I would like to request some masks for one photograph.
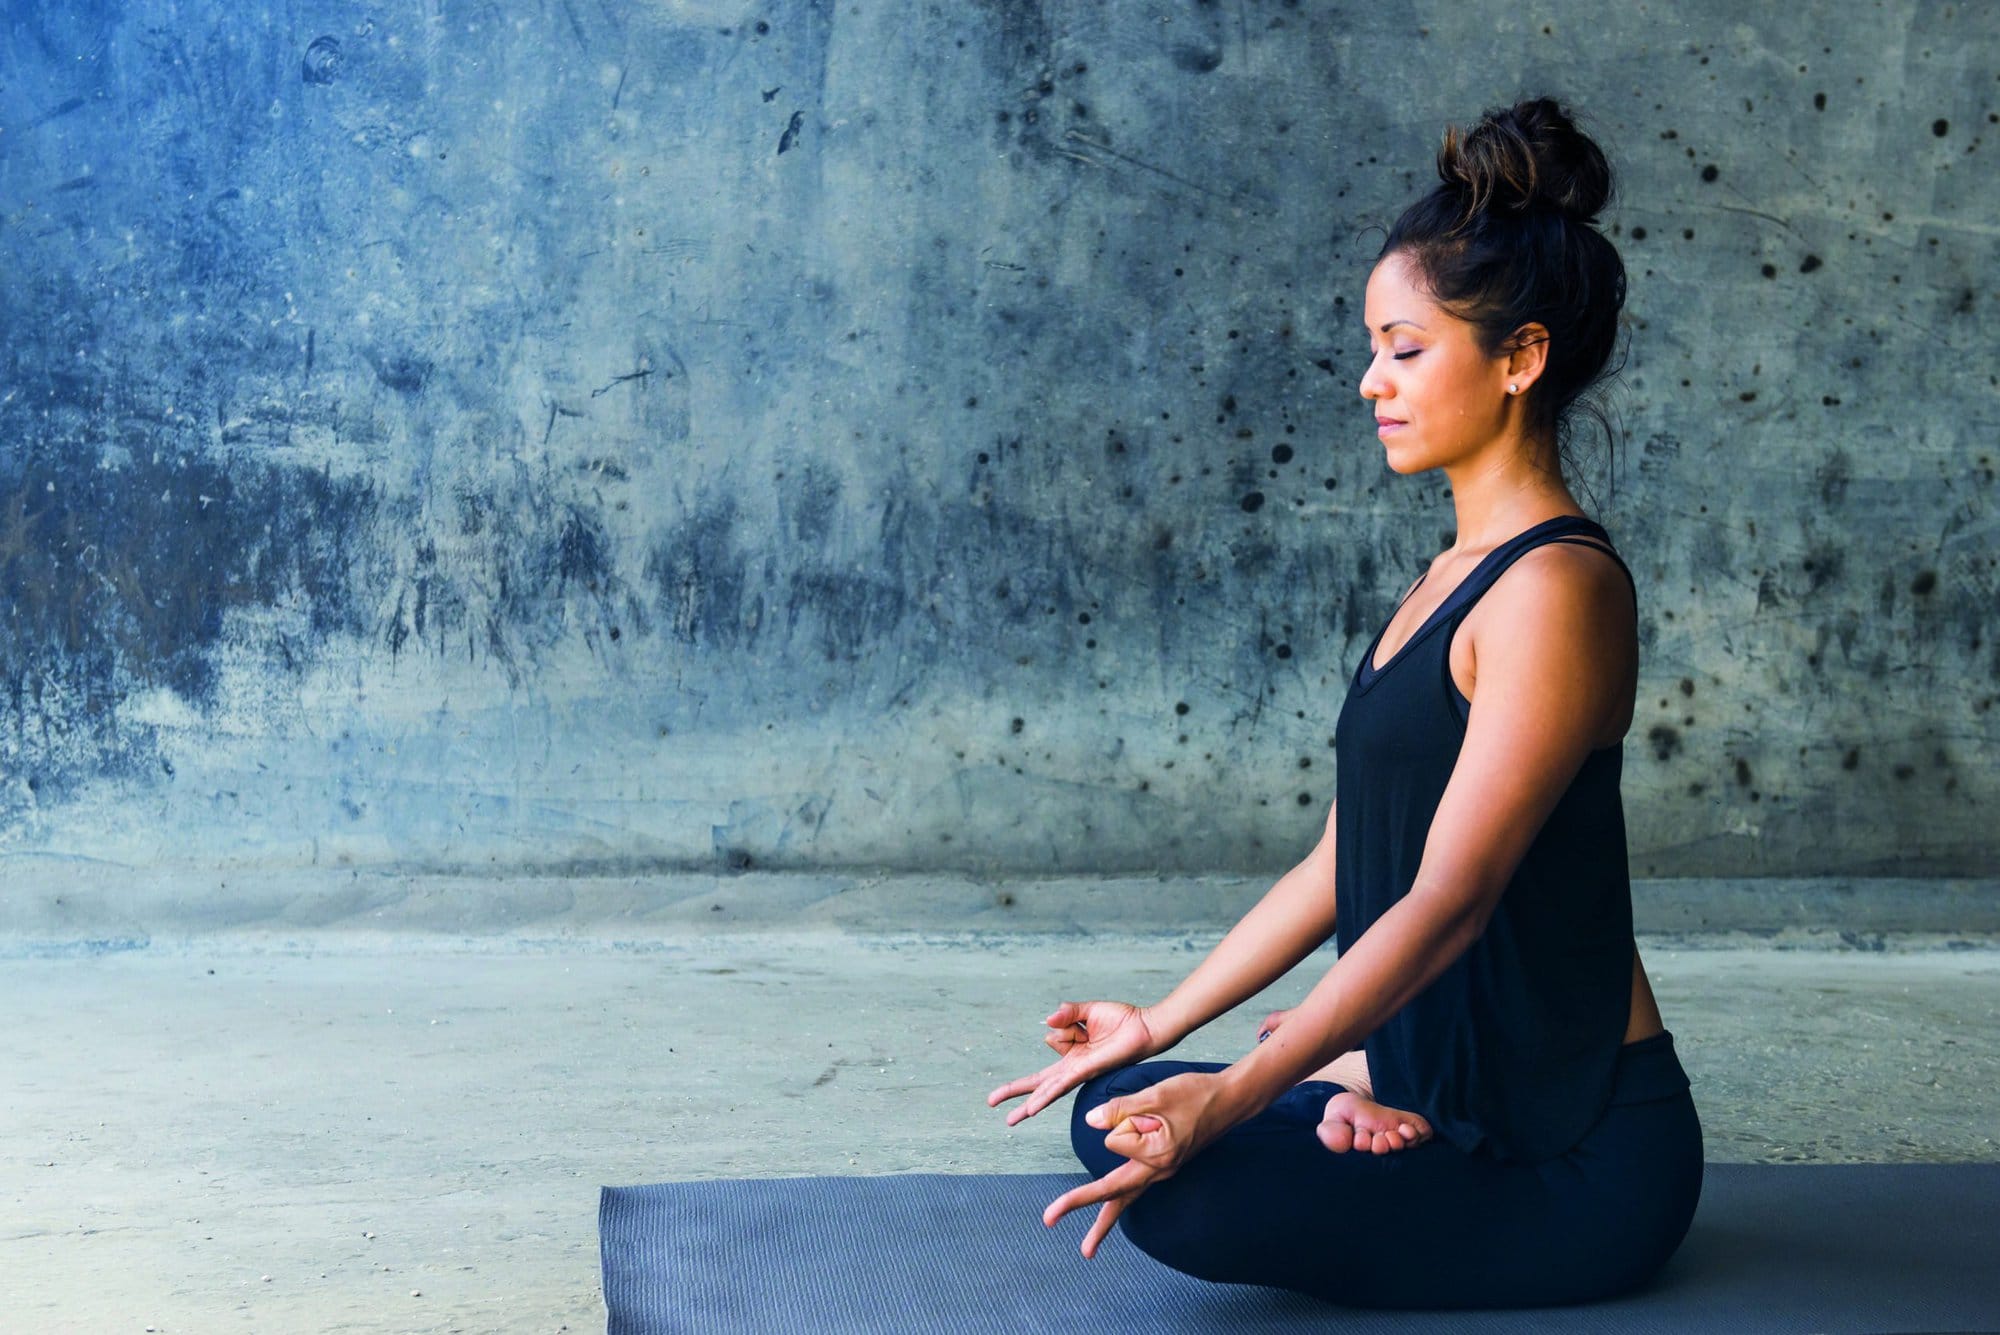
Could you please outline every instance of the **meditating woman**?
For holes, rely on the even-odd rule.
[[[1697,1111],[1635,946],[1619,781],[1637,688],[1637,591],[1603,528],[1584,516],[1563,478],[1571,427],[1585,391],[1606,378],[1627,283],[1615,246],[1593,225],[1613,189],[1606,157],[1553,99],[1493,109],[1463,137],[1447,128],[1437,162],[1441,183],[1396,220],[1367,280],[1364,315],[1372,359],[1359,384],[1394,472],[1445,470],[1456,515],[1455,540],[1421,575],[1358,662],[1336,725],[1337,792],[1322,837],[1164,1000],[1142,1008],[1115,1001],[1063,1002],[1046,1020],[1056,1063],[991,1091],[989,1107],[1026,1094],[1010,1126],[1078,1086],[1071,1142],[1094,1179],[1051,1202],[1043,1222],[1099,1203],[1081,1251],[1091,1257],[1114,1223],[1159,1262],[1207,1280],[1277,1286],[1360,1307],[1517,1307],[1584,1302],[1630,1291],[1652,1276],[1684,1239],[1700,1194],[1704,1155]],[[1339,957],[1297,1008],[1266,1017],[1256,1044],[1234,1064],[1150,1059],[1279,978],[1335,933]]]

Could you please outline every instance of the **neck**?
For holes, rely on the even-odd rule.
[[[1533,450],[1519,438],[1503,435],[1475,453],[1443,467],[1450,484],[1456,516],[1456,538],[1446,556],[1487,550],[1555,514],[1582,512],[1553,465],[1553,450]]]

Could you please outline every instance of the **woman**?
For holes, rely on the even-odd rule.
[[[1681,1244],[1699,1198],[1703,1157],[1699,1118],[1634,943],[1619,777],[1637,686],[1636,588],[1603,529],[1583,516],[1560,471],[1579,397],[1606,375],[1626,286],[1620,257],[1593,223],[1612,193],[1604,154],[1552,99],[1492,110],[1462,139],[1448,128],[1437,161],[1442,183],[1395,222],[1368,280],[1364,314],[1373,358],[1359,386],[1395,472],[1446,471],[1456,512],[1455,543],[1432,561],[1359,661],[1336,727],[1337,791],[1320,844],[1268,892],[1169,996],[1152,1006],[1064,1001],[1046,1021],[1057,1062],[991,1092],[989,1107],[1026,1093],[1009,1126],[1079,1085],[1071,1141],[1094,1180],[1052,1201],[1043,1222],[1100,1204],[1081,1250],[1090,1257],[1113,1225],[1162,1263],[1209,1280],[1285,1287],[1357,1307],[1537,1306],[1603,1299],[1643,1284]],[[1339,958],[1296,1009],[1267,1017],[1256,1046],[1234,1064],[1148,1060],[1279,978],[1335,932]]]

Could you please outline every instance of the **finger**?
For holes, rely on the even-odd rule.
[[[999,1087],[989,1093],[987,1100],[990,1107],[1035,1089],[1045,1079],[1048,1067],[1041,1072],[1018,1078]]]
[[[1126,1194],[1150,1181],[1153,1170],[1143,1165],[1129,1161],[1113,1169],[1102,1178],[1081,1185],[1058,1197],[1045,1208],[1042,1217],[1045,1226],[1052,1226],[1072,1210]]]
[[[1132,1101],[1130,1097],[1115,1097],[1106,1100],[1087,1112],[1084,1118],[1086,1124],[1101,1130],[1111,1130],[1125,1118],[1127,1105]]]
[[[1082,1003],[1064,1001],[1060,1003],[1044,1022],[1052,1026],[1082,1025]]]
[[[1108,1129],[1109,1134],[1133,1134],[1144,1135],[1156,1132],[1167,1124],[1159,1114],[1143,1112],[1132,1106],[1135,1096],[1128,1096],[1123,1099],[1109,1099],[1084,1115],[1086,1123],[1099,1129]]]
[[[1105,1147],[1128,1158],[1139,1158],[1143,1154],[1162,1152],[1171,1141],[1171,1134],[1164,1119],[1158,1116],[1133,1112],[1128,1114],[1106,1134]]]
[[[1057,1068],[1051,1067],[1029,1098],[1021,1105],[1010,1113],[1006,1123],[1010,1126],[1015,1125],[1045,1108],[1070,1087],[1070,1082],[1057,1072]]]
[[[1105,1202],[1081,1245],[1081,1252],[1087,1259],[1094,1258],[1097,1249],[1129,1202],[1130,1197],[1118,1196]]]

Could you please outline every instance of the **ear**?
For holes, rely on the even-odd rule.
[[[1538,322],[1530,322],[1519,327],[1504,346],[1508,349],[1506,365],[1506,382],[1519,385],[1521,394],[1525,394],[1546,368],[1549,334],[1547,327]]]

